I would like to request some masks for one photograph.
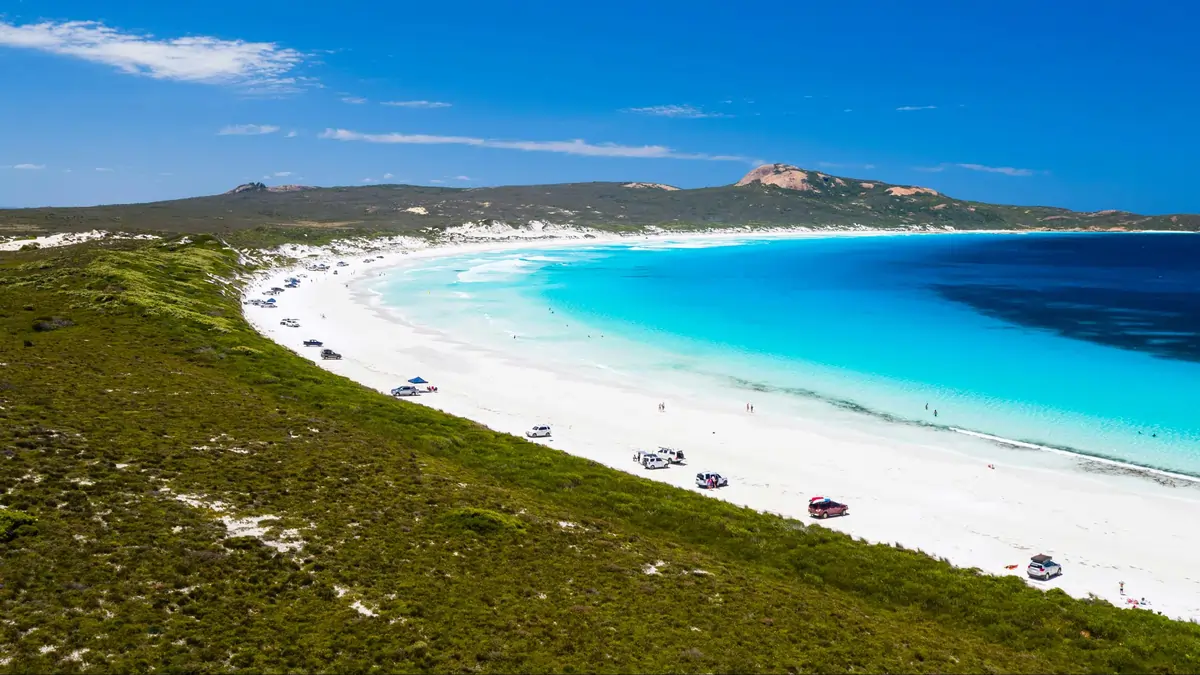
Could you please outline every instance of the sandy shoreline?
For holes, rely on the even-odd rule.
[[[887,422],[844,411],[803,414],[769,396],[755,395],[756,414],[746,414],[744,392],[692,392],[658,383],[629,384],[581,369],[552,366],[468,342],[469,338],[411,324],[360,286],[365,279],[430,258],[503,249],[565,247],[605,243],[610,237],[467,241],[469,232],[457,243],[433,248],[414,240],[393,239],[389,248],[369,253],[383,258],[365,264],[367,253],[347,247],[340,252],[292,246],[286,254],[329,264],[345,259],[350,266],[320,273],[291,268],[260,275],[246,288],[248,299],[300,272],[307,274],[299,287],[281,294],[273,311],[246,305],[246,317],[262,333],[333,371],[384,392],[418,374],[439,385],[440,392],[411,400],[474,420],[500,431],[519,434],[536,422],[555,428],[549,446],[690,490],[697,470],[716,470],[730,477],[730,486],[712,496],[765,511],[806,519],[807,498],[820,493],[851,504],[852,516],[822,524],[876,542],[897,543],[991,573],[1022,575],[1031,554],[1050,553],[1065,567],[1063,577],[1034,586],[1061,589],[1079,598],[1092,594],[1126,607],[1117,585],[1124,580],[1127,597],[1150,600],[1150,609],[1175,617],[1200,619],[1200,546],[1191,535],[1191,522],[1200,522],[1200,486],[1184,482],[1173,487],[1138,477],[1086,469],[1088,462],[1077,457],[1001,445],[970,435]],[[684,448],[693,460],[689,466],[647,473],[631,461],[632,449],[661,445]],[[644,237],[652,245],[696,245],[725,239],[831,235],[778,232],[757,235],[742,232]],[[305,338],[318,338],[344,355],[342,361],[320,361],[317,350],[301,346]],[[278,325],[284,316],[300,320],[299,330]],[[865,236],[884,233],[842,232],[833,234]]]

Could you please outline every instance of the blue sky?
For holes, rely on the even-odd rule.
[[[732,183],[759,161],[785,162],[836,174],[929,186],[956,197],[989,201],[1159,213],[1200,212],[1191,159],[1200,152],[1200,60],[1190,46],[1200,10],[1185,2],[954,2],[764,3],[654,2],[390,3],[346,1],[303,9],[293,0],[104,3],[54,0],[9,0],[0,14],[0,206],[69,205],[156,200],[215,193],[247,181],[357,186],[371,181],[460,186],[611,180],[656,181],[687,187]]]

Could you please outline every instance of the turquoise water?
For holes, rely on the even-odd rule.
[[[1200,264],[1200,238],[1192,235],[963,235],[854,237],[732,242],[728,245],[680,248],[629,243],[573,249],[525,250],[429,261],[427,266],[388,276],[378,288],[387,304],[415,322],[451,331],[464,339],[540,359],[589,364],[629,377],[701,379],[723,389],[765,392],[828,404],[896,421],[956,427],[1156,468],[1200,475]]]

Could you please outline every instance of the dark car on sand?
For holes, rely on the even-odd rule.
[[[843,516],[848,515],[848,505],[834,501],[825,497],[815,497],[810,500],[808,508],[810,516],[818,518],[827,518],[833,516]]]

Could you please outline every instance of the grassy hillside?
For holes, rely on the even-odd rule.
[[[806,172],[815,190],[803,192],[759,184],[670,191],[627,187],[619,183],[591,183],[463,189],[394,185],[308,189],[284,192],[258,190],[156,203],[75,208],[0,210],[0,234],[23,234],[52,231],[108,230],[229,234],[254,228],[290,226],[314,230],[353,230],[357,232],[407,232],[492,220],[521,225],[531,220],[615,230],[627,230],[653,226],[677,230],[731,226],[845,226],[856,224],[877,228],[953,226],[958,229],[1066,229],[1200,230],[1200,216],[1188,215],[1147,217],[1124,212],[1080,213],[1058,208],[1001,206],[958,200],[941,195],[914,194],[885,183]]]
[[[817,526],[757,513],[617,471],[409,403],[394,400],[332,375],[256,334],[242,320],[235,287],[236,257],[209,237],[188,245],[111,242],[0,255],[0,656],[4,672],[255,671],[736,672],[1196,672],[1200,667],[1200,627],[1030,588],[1018,579],[982,576],[907,550],[865,544]]]

